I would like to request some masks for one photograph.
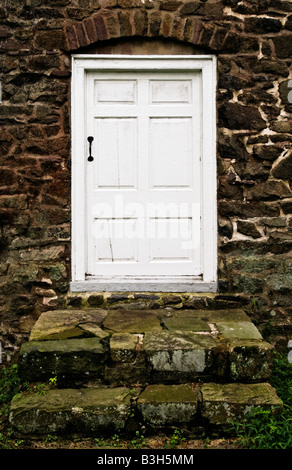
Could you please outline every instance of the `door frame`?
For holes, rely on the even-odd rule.
[[[71,291],[79,292],[86,291],[154,291],[177,292],[217,292],[217,208],[216,147],[216,57],[212,55],[153,56],[125,55],[93,55],[77,54],[72,56],[71,116],[72,170],[71,199],[72,228],[71,251],[72,280],[70,284]],[[161,279],[142,279],[128,282],[124,279],[93,279],[86,276],[86,212],[85,187],[87,146],[85,122],[86,100],[86,73],[94,70],[101,71],[126,71],[193,72],[200,72],[202,76],[202,106],[203,114],[201,118],[202,131],[201,180],[202,187],[201,191],[202,263],[202,276],[194,278],[174,278],[165,280]]]

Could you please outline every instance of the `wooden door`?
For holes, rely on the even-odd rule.
[[[94,72],[87,75],[87,134],[93,138],[92,145],[93,160],[87,162],[86,182],[88,257],[87,275],[96,276],[137,276],[200,275],[201,271],[200,240],[201,176],[200,172],[201,152],[200,142],[201,124],[200,74],[180,73],[134,72],[104,73]]]

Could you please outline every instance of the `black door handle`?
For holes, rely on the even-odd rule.
[[[92,148],[92,143],[94,139],[95,138],[91,136],[90,135],[87,139],[89,143],[89,152],[88,161],[90,161],[90,162],[94,160],[94,158],[91,154]]]

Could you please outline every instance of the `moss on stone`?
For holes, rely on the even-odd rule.
[[[109,312],[109,313],[103,324],[105,329],[116,332],[131,333],[141,334],[147,331],[158,331],[162,330],[158,316],[155,311],[143,310],[113,310]]]
[[[43,395],[38,395],[24,394],[16,396],[12,401],[10,411],[10,421],[13,427],[22,433],[22,435],[33,434],[46,434],[55,432],[60,433],[64,432],[69,433],[83,432],[84,434],[94,432],[103,432],[109,430],[118,431],[124,428],[131,411],[131,401],[130,390],[125,388],[89,388],[85,389],[63,389],[49,390]]]
[[[32,329],[30,336],[30,341],[49,340],[62,340],[76,337],[93,336],[103,337],[108,336],[101,329],[99,326],[106,317],[107,315],[107,311],[100,309],[92,309],[90,310],[61,310],[44,312],[39,318]]]
[[[267,409],[275,413],[279,412],[283,406],[282,402],[278,397],[274,388],[269,383],[243,384],[225,384],[207,383],[202,385],[202,416],[209,421],[210,424],[221,425],[228,425],[229,421],[235,419],[237,420],[244,419],[249,412],[255,407],[261,407]]]

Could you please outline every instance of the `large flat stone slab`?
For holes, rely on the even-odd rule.
[[[259,340],[263,339],[261,334],[252,322],[248,321],[234,321],[224,322],[220,321],[215,323],[218,329],[220,334],[226,339],[250,339]]]
[[[166,426],[185,425],[189,423],[194,419],[196,415],[200,396],[196,390],[189,384],[175,385],[169,385],[169,386],[158,384],[160,385],[150,385],[142,392],[137,401],[137,408],[142,415],[145,423],[151,426]]]
[[[112,310],[111,312],[110,310],[106,319],[103,323],[104,328],[113,332],[117,332],[141,334],[150,331],[161,331],[162,327],[156,311],[146,310]]]
[[[82,380],[90,377],[103,378],[103,373],[105,358],[105,348],[99,338],[80,338],[74,339],[43,341],[30,341],[22,345],[19,358],[19,371],[21,376],[26,380],[34,382],[34,381],[45,380],[51,377],[55,373],[60,377],[74,377]]]
[[[192,316],[188,316],[182,317],[178,315],[173,315],[175,316],[163,319],[163,324],[166,329],[172,331],[181,331],[204,332],[211,332],[211,328],[207,322],[199,318]]]
[[[16,432],[22,435],[61,434],[78,434],[83,435],[95,433],[116,432],[124,429],[131,412],[131,399],[130,390],[125,388],[106,389],[102,388],[88,388],[86,389],[59,389],[46,391],[45,395],[25,394],[15,396],[11,403],[10,414],[10,422]]]
[[[221,321],[227,322],[230,321],[250,321],[248,316],[243,309],[228,309],[213,310],[191,309],[180,309],[178,310],[169,310],[168,316],[173,318],[182,319],[182,325],[185,319],[199,319],[205,322],[210,323],[215,323]]]
[[[102,309],[87,309],[82,310],[63,310],[49,311],[42,313],[32,329],[30,336],[30,341],[65,339],[80,337],[93,337],[91,336],[103,337],[108,336],[101,330],[100,326],[107,315],[107,311]]]
[[[206,419],[211,425],[227,426],[231,419],[239,421],[245,419],[247,415],[253,408],[258,407],[269,410],[273,413],[277,413],[281,410],[283,405],[274,388],[269,383],[243,384],[225,384],[207,383],[202,385],[201,391],[202,393],[202,417]]]

